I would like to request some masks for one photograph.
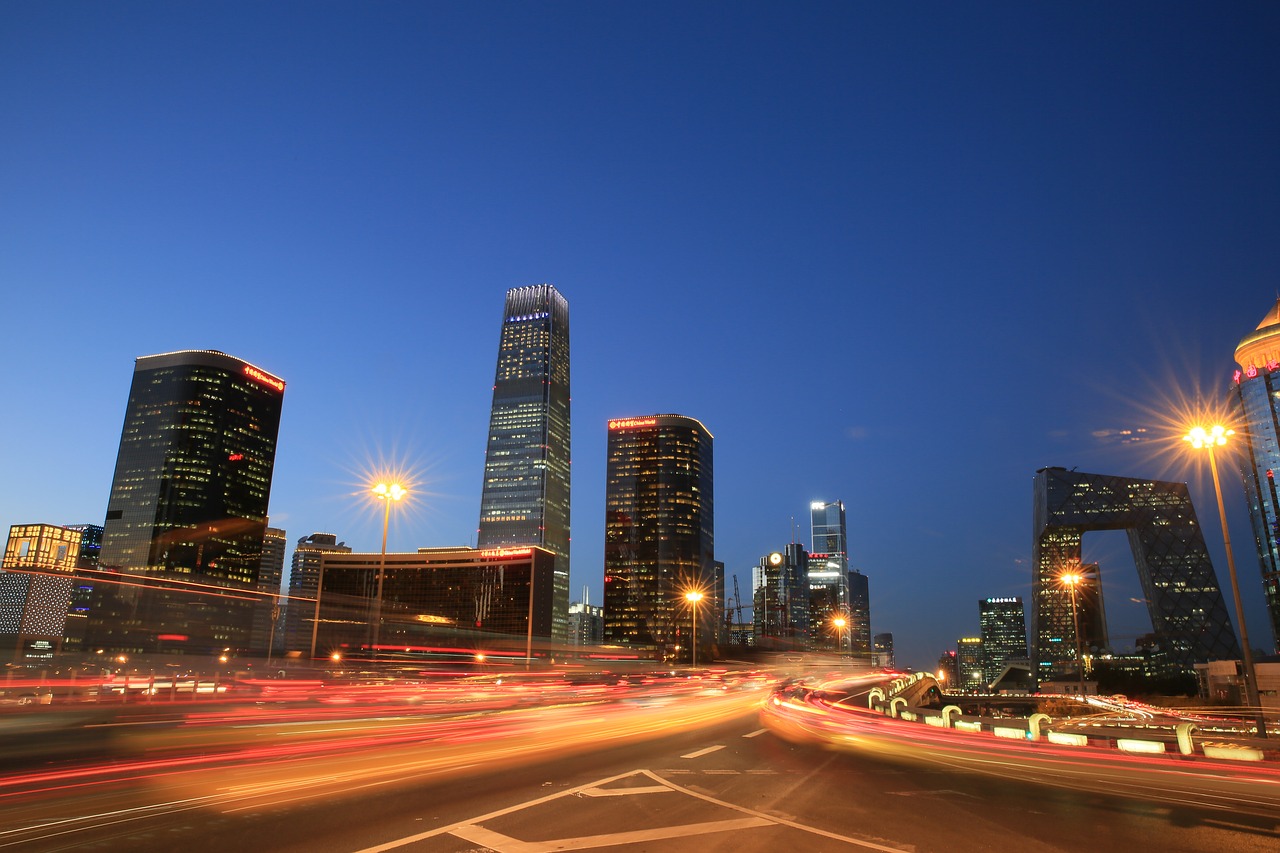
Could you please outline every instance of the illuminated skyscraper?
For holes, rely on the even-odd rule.
[[[1256,549],[1272,634],[1273,647],[1280,649],[1280,498],[1277,494],[1276,477],[1280,472],[1280,327],[1280,299],[1275,304],[1253,332],[1242,339],[1234,354],[1239,367],[1235,374],[1235,399],[1244,429],[1238,430],[1246,451],[1241,463],[1250,509]]]
[[[987,598],[979,601],[981,638],[983,655],[983,677],[987,686],[992,684],[999,678],[1009,660],[1025,660],[1027,656],[1027,636],[1023,603],[1020,597]]]
[[[1077,655],[1106,645],[1101,578],[1096,566],[1081,566],[1081,541],[1085,531],[1125,529],[1156,637],[1169,674],[1194,674],[1194,663],[1238,657],[1239,649],[1186,484],[1083,473],[1051,466],[1037,471],[1034,484],[1033,599],[1033,665],[1037,682],[1076,671]],[[1073,589],[1062,581],[1064,574],[1082,574],[1087,580],[1074,594],[1077,615],[1073,617]]]
[[[754,645],[763,649],[784,650],[802,650],[808,648],[812,642],[810,630],[811,596],[808,578],[809,556],[801,544],[791,543],[781,551],[773,552],[763,557],[753,571]]]
[[[669,650],[692,629],[692,616],[684,593],[697,588],[705,596],[698,605],[700,648],[713,642],[723,610],[723,591],[717,587],[717,566],[714,556],[713,437],[699,421],[676,414],[611,420],[608,425],[605,539],[604,636],[605,643],[656,646],[660,651]]]
[[[967,692],[981,692],[985,690],[986,685],[984,681],[982,662],[983,655],[981,638],[975,637],[969,637],[957,640],[956,661],[956,685],[959,690]]]
[[[540,284],[507,291],[493,393],[477,542],[479,548],[498,548],[522,545],[542,546],[556,554],[552,639],[567,640],[570,562],[570,405],[569,316],[567,301],[551,284]]]
[[[807,569],[810,598],[809,622],[812,649],[833,649],[838,641],[841,651],[846,653],[861,640],[866,640],[863,652],[869,652],[870,633],[855,630],[855,617],[851,610],[845,515],[844,504],[839,500],[831,502],[815,501],[811,503],[811,548]],[[832,620],[838,617],[845,619],[848,625],[843,633],[831,630]]]
[[[106,516],[100,560],[101,571],[121,574],[120,583],[96,583],[85,638],[86,647],[111,651],[192,654],[220,653],[225,648],[242,651],[250,647],[253,613],[258,600],[258,578],[285,382],[255,366],[216,350],[174,352],[137,358]]]

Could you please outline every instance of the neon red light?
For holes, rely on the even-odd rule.
[[[161,634],[156,637],[158,640],[169,641],[175,641],[184,642],[189,639],[189,635],[169,634]]]
[[[531,556],[533,552],[532,548],[519,548],[515,549],[493,549],[480,551],[480,556],[485,558]]]
[[[244,458],[242,453],[233,453],[228,456],[228,461],[240,461]]]
[[[656,426],[656,418],[629,418],[627,419],[610,420],[607,427],[611,430],[640,427]]]
[[[268,374],[250,365],[246,365],[244,369],[245,375],[280,392],[284,390],[285,385],[284,381]]]

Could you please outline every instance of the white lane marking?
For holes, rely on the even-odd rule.
[[[553,840],[544,842],[526,842],[471,824],[465,825],[452,830],[450,834],[501,853],[550,853],[554,851],[585,850],[594,848],[646,842],[665,839],[754,828],[775,825],[773,820],[755,817],[699,823],[601,835]]]
[[[681,756],[684,759],[692,759],[700,757],[724,748],[724,745],[715,745]]]
[[[612,788],[608,789],[596,788],[591,788],[581,791],[582,795],[590,797],[628,796],[634,794],[665,793],[673,793],[672,789],[667,786],[641,786],[625,788]]]
[[[763,728],[744,735],[743,734],[743,738],[753,738],[758,736],[767,732],[769,730]]]

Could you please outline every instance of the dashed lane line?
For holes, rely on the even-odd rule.
[[[744,735],[741,737],[746,738],[753,738],[758,736],[767,732],[768,730],[762,728]]]
[[[725,745],[714,745],[681,756],[682,759],[692,759],[700,757],[719,750],[723,749]]]

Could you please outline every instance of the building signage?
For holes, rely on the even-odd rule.
[[[247,364],[244,368],[245,375],[278,391],[283,392],[285,386],[285,382],[262,371]]]
[[[483,550],[478,553],[483,558],[522,557],[531,556],[533,552],[532,548],[517,548],[513,549],[495,549]]]
[[[655,426],[656,424],[656,418],[634,418],[610,420],[607,427],[611,430]]]
[[[1238,369],[1234,371],[1233,378],[1236,385],[1240,384],[1243,378],[1252,379],[1257,377],[1259,373],[1259,368],[1255,365],[1251,364],[1242,371]],[[1280,360],[1272,359],[1268,358],[1264,365],[1266,371],[1271,372],[1280,369]]]

